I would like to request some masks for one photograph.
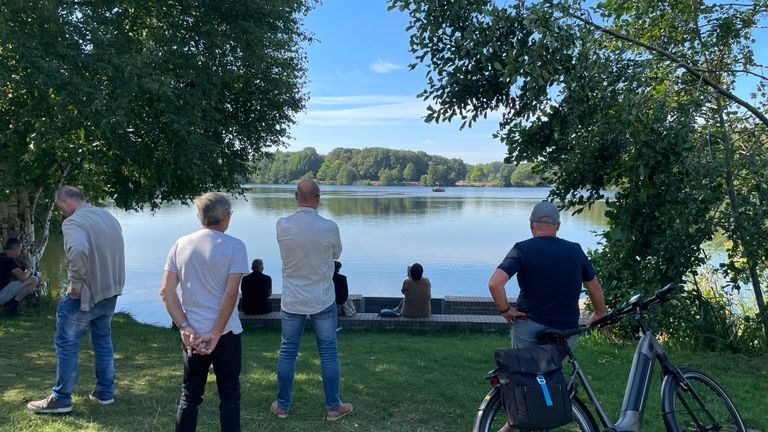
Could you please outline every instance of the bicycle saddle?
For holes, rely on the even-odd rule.
[[[569,337],[580,334],[580,328],[564,329],[547,328],[537,333],[536,337],[539,341],[547,343],[556,343],[565,342]]]

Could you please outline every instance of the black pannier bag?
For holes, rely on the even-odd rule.
[[[497,375],[500,380],[503,404],[508,417],[509,424],[521,429],[547,429],[559,427],[572,421],[571,405],[567,387],[562,371],[561,353],[555,345],[541,345],[528,348],[504,349],[495,351],[495,358],[498,366]]]

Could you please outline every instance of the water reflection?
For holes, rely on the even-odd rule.
[[[341,259],[353,293],[397,296],[408,264],[420,261],[433,285],[433,295],[487,295],[487,279],[514,242],[530,237],[527,219],[534,204],[546,196],[547,189],[450,188],[444,193],[434,193],[427,187],[379,187],[323,186],[320,213],[337,221],[340,227],[344,249]],[[178,204],[165,206],[155,213],[130,213],[111,209],[123,226],[126,248],[127,271],[125,292],[117,307],[132,313],[141,321],[166,325],[170,323],[157,294],[167,252],[176,239],[199,228],[194,208]],[[295,211],[294,186],[257,186],[233,203],[235,212],[228,233],[245,241],[250,259],[261,258],[265,261],[265,272],[273,277],[274,292],[281,292],[280,261],[274,227],[277,219]],[[594,233],[605,228],[604,205],[600,204],[576,216],[563,213],[560,236],[581,243],[585,249],[598,247]],[[53,237],[42,263],[43,271],[54,281],[66,279],[66,267],[60,238]],[[508,285],[511,295],[516,295],[517,289],[514,279]]]

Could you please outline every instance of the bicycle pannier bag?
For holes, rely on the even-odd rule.
[[[567,387],[562,371],[561,355],[555,345],[541,345],[536,347],[496,350],[495,357],[498,367],[497,371],[500,382],[503,404],[508,417],[509,424],[521,429],[549,429],[564,425],[572,421],[571,405]]]

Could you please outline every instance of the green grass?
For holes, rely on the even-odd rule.
[[[489,388],[482,376],[494,367],[493,350],[509,346],[506,335],[446,332],[342,331],[339,336],[342,377],[342,401],[354,403],[355,412],[336,424],[325,423],[319,361],[312,332],[306,333],[298,363],[293,405],[288,419],[278,420],[268,411],[269,404],[275,399],[276,381],[274,371],[279,343],[279,331],[246,327],[243,339],[242,403],[241,410],[243,431],[467,431],[471,428],[477,408]],[[113,337],[116,353],[117,387],[116,404],[108,406],[93,405],[86,396],[94,386],[93,359],[87,338],[83,342],[80,360],[80,379],[74,395],[74,412],[66,416],[44,416],[31,414],[25,408],[26,402],[46,397],[55,377],[55,355],[52,341],[55,324],[51,313],[28,311],[20,317],[0,317],[0,431],[170,431],[173,427],[181,380],[181,351],[177,332],[141,324],[122,314],[116,315],[113,324]],[[729,392],[751,428],[768,432],[768,411],[765,404],[768,387],[768,358],[669,350],[673,361],[703,370],[717,379]],[[634,343],[613,343],[601,337],[583,338],[577,351],[580,362],[593,380],[593,386],[614,420],[618,415],[634,348]],[[198,431],[218,431],[217,396],[212,373],[205,400],[201,408]],[[663,431],[659,413],[659,380],[654,378],[642,431]]]

